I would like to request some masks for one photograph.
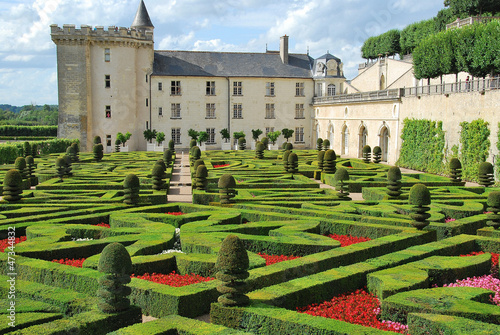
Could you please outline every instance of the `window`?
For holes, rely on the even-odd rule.
[[[215,81],[207,81],[206,84],[206,95],[215,95]]]
[[[298,119],[304,119],[304,104],[296,104],[295,107],[295,118]]]
[[[334,96],[336,93],[336,86],[333,84],[329,84],[327,90],[328,97],[329,96]]]
[[[233,95],[237,95],[241,96],[242,94],[242,82],[233,82]]]
[[[216,118],[215,113],[215,103],[207,103],[206,106],[206,119],[214,119]]]
[[[104,56],[105,62],[110,62],[110,50],[109,48],[105,48]]]
[[[275,117],[275,109],[274,104],[268,103],[266,105],[266,114],[265,118],[268,119],[274,119]]]
[[[146,98],[145,103],[146,107],[150,106],[149,105],[149,100],[150,99]]]
[[[106,118],[111,118],[111,107],[110,105],[106,105],[105,108],[105,114]]]
[[[180,142],[181,136],[181,128],[171,128],[171,138],[174,142],[174,144],[181,144],[181,140]]]
[[[181,95],[181,82],[179,81],[171,81],[171,95]]]
[[[148,75],[145,76],[146,83],[148,83]]]
[[[266,127],[265,136],[266,138],[270,132],[274,132],[274,127]]]
[[[295,130],[295,142],[298,142],[303,143],[304,141],[304,128],[302,127],[296,127]]]
[[[110,75],[105,75],[105,88],[110,88],[111,86],[111,84]]]
[[[323,96],[322,90],[323,92],[323,87],[322,83],[318,83],[316,86],[316,96],[319,97]]]
[[[275,83],[273,82],[267,82],[266,85],[266,96],[275,96]]]
[[[296,83],[296,91],[295,95],[298,96],[305,96],[304,89],[304,83],[302,82],[298,82],[300,83]]]
[[[171,118],[177,119],[181,118],[181,108],[180,103],[172,103],[171,106]]]
[[[111,147],[112,146],[112,142],[111,135],[106,135],[106,145],[107,147]]]
[[[238,104],[233,104],[233,118],[236,119],[241,119],[242,117],[242,104],[240,103],[236,103]]]
[[[206,132],[208,133],[208,138],[206,142],[206,144],[215,144],[215,128],[206,128]]]
[[[158,110],[158,114],[159,116],[163,116],[163,114],[162,107],[159,107]]]
[[[158,90],[161,91],[162,91],[162,82],[159,82],[158,85]]]

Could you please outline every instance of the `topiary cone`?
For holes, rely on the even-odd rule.
[[[418,228],[416,229],[421,230],[429,224],[428,218],[431,216],[428,212],[430,209],[429,205],[431,204],[431,198],[430,193],[428,189],[425,185],[421,184],[416,184],[410,189],[409,198],[409,204],[413,205],[411,217],[414,221],[411,223],[413,227]]]
[[[236,185],[236,182],[233,176],[229,174],[224,174],[219,178],[218,185],[220,196],[220,200],[221,204],[228,204],[235,201],[231,199],[235,197],[235,191],[234,189]]]
[[[256,144],[255,151],[257,160],[258,159],[263,159],[264,157],[264,150],[266,149],[265,145],[261,142],[259,140]]]
[[[197,166],[196,172],[195,177],[196,175],[196,183],[195,188],[198,190],[206,190],[207,185],[208,183],[207,179],[208,175],[208,171],[207,167],[203,164]]]
[[[60,157],[56,159],[55,165],[57,173],[60,178],[61,182],[63,179],[64,174],[65,176],[66,170],[66,161],[64,158]]]
[[[132,272],[132,263],[130,255],[123,245],[119,243],[111,243],[104,248],[99,259],[98,267],[98,271],[105,274],[98,279],[99,287],[97,292],[98,298],[98,306],[101,311],[105,313],[114,313],[128,309],[130,302],[127,297],[131,292],[131,288],[124,285],[131,281],[130,276]]]
[[[485,186],[483,187],[488,187],[494,184],[494,171],[493,166],[491,163],[487,162],[483,162],[479,165],[478,170],[478,174],[479,184]]]
[[[95,160],[97,161],[101,161],[103,157],[103,146],[100,142],[99,144],[95,144],[93,147],[93,155]]]
[[[401,181],[402,177],[401,172],[399,167],[394,166],[389,168],[387,176],[387,193],[389,197],[389,199],[398,199],[402,192],[401,189]]]
[[[324,155],[323,170],[326,174],[334,174],[336,171],[336,154],[334,150],[330,149],[326,151]]]
[[[462,173],[462,166],[460,161],[456,158],[452,158],[450,161],[450,180],[455,183],[461,182],[463,180],[461,179]]]
[[[297,173],[298,171],[298,157],[296,153],[291,152],[288,156],[288,170],[286,170],[290,173]]]
[[[488,222],[487,220],[487,225],[492,227],[497,230],[500,226],[500,191],[492,191],[488,196],[487,202],[488,208],[487,206],[487,211],[492,212],[487,214]]]
[[[22,177],[20,173],[17,169],[10,169],[5,175],[3,182],[3,199],[7,201],[12,202],[18,201],[21,199],[21,195],[23,191],[22,188]]]
[[[165,174],[165,170],[164,166],[158,163],[156,163],[153,168],[152,173],[153,186],[151,187],[155,190],[162,190],[165,186],[165,180],[164,182]]]
[[[365,163],[369,163],[371,159],[371,147],[369,145],[365,145],[362,150],[363,160]]]
[[[238,140],[238,150],[245,150],[246,148],[246,139],[244,137],[240,137]]]
[[[134,205],[138,204],[139,200],[139,196],[140,184],[139,178],[134,174],[129,174],[125,179],[123,184],[124,190],[124,198],[123,202],[127,204]]]
[[[284,169],[286,170],[284,171],[288,171],[288,158],[291,152],[292,151],[285,151],[283,154],[282,160]]]
[[[335,188],[338,192],[338,196],[342,199],[347,199],[349,195],[348,188],[348,184],[344,183],[350,179],[349,176],[347,169],[341,167],[341,168],[337,169],[334,176]]]
[[[248,269],[249,267],[249,261],[248,254],[242,241],[235,235],[230,234],[225,238],[219,250],[215,267],[217,270],[216,278],[223,283],[217,287],[218,292],[223,294],[218,298],[218,302],[226,306],[245,306],[249,304],[249,298],[245,294],[248,288],[244,280],[249,277]]]
[[[323,149],[323,140],[320,138],[318,138],[317,141],[317,150],[320,151]]]
[[[382,150],[381,149],[379,146],[375,146],[373,149],[373,162],[376,163],[380,163],[381,161]]]

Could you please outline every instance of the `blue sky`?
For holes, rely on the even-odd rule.
[[[394,28],[402,29],[408,24],[435,16],[444,6],[442,0],[422,0],[418,1],[402,0],[273,0],[220,0],[216,1],[198,0],[144,0],[155,28],[155,50],[189,50],[265,52],[267,43],[269,50],[279,50],[279,36],[286,34],[290,37],[289,50],[294,53],[306,53],[308,49],[312,57],[318,57],[328,52],[342,59],[347,80],[356,76],[358,64],[364,62],[360,55],[360,47],[366,38]],[[117,26],[130,27],[140,0],[0,0],[0,104],[24,105],[32,103],[39,104],[57,104],[56,48],[50,38],[50,24],[67,24],[101,26]]]

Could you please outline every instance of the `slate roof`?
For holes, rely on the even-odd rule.
[[[154,58],[153,75],[166,76],[194,76],[237,77],[302,78],[312,78],[312,65],[314,60],[306,54],[289,54],[289,63],[284,65],[278,52],[256,53],[212,52],[180,51],[155,51]]]
[[[154,28],[143,0],[141,0],[141,3],[140,3],[133,22],[131,26],[131,27],[142,28]]]

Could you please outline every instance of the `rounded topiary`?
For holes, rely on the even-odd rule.
[[[413,227],[418,228],[416,229],[421,230],[429,224],[428,218],[431,216],[428,212],[430,209],[429,205],[431,204],[431,198],[430,193],[428,189],[425,185],[421,184],[416,184],[410,189],[408,201],[409,200],[409,205],[413,205],[411,217],[414,221],[411,223]]]
[[[38,145],[35,143],[34,142],[31,146],[31,154],[34,158],[38,157]]]
[[[131,281],[130,276],[132,272],[132,263],[130,255],[123,245],[115,242],[107,245],[103,250],[100,256],[98,266],[98,271],[105,274],[98,279],[99,287],[97,292],[98,298],[98,306],[101,311],[105,313],[114,313],[128,309],[130,305],[130,301],[127,297],[131,292],[130,287],[124,285]]]
[[[238,150],[245,150],[246,148],[246,139],[244,137],[240,137],[239,139],[238,137]]]
[[[327,174],[334,174],[336,171],[336,154],[334,150],[330,149],[325,152],[324,156],[323,165],[323,171]]]
[[[317,141],[317,150],[320,151],[323,149],[323,140],[320,138],[318,138]]]
[[[67,176],[72,176],[72,163],[71,159],[68,155],[64,155],[63,158],[64,159],[66,163],[66,167],[65,174]]]
[[[72,158],[74,162],[78,162],[79,160],[79,153],[80,151],[78,143],[75,142],[71,144],[72,150],[73,151],[75,156],[73,157]]]
[[[398,167],[393,166],[389,168],[387,175],[387,193],[389,197],[389,199],[398,199],[402,192],[401,189],[401,181],[402,177],[400,168]]]
[[[244,294],[248,291],[248,287],[244,280],[249,277],[248,269],[249,267],[249,259],[248,254],[242,241],[235,235],[230,234],[225,238],[219,250],[215,267],[217,271],[216,278],[223,283],[216,288],[222,295],[218,298],[218,302],[225,306],[245,306],[249,304],[249,298]]]
[[[286,146],[287,142],[286,142],[282,143],[281,149],[282,148],[284,150],[286,150]]]
[[[120,152],[121,141],[118,139],[116,139],[115,142],[115,152]]]
[[[95,144],[99,144],[103,143],[101,142],[101,138],[100,136],[96,136],[93,138],[93,142],[94,146]]]
[[[94,144],[93,148],[93,152],[94,160],[97,161],[101,161],[103,157],[103,146],[100,142],[99,144]]]
[[[462,173],[462,167],[461,163],[458,158],[452,158],[450,161],[450,180],[455,183],[461,182],[463,180],[461,179]]]
[[[76,161],[75,156],[76,156],[76,152],[74,151],[74,147],[72,147],[71,145],[67,147],[66,151],[66,155],[68,155],[73,162]]]
[[[27,179],[28,178],[28,174],[26,160],[24,157],[17,157],[14,164],[15,169],[17,169],[20,173],[23,180]]]
[[[492,191],[488,196],[487,202],[488,208],[487,206],[487,211],[492,213],[488,213],[487,216],[488,219],[487,224],[497,230],[500,226],[500,191]]]
[[[14,202],[21,199],[21,195],[23,191],[22,186],[22,177],[20,173],[17,169],[11,169],[5,174],[3,182],[3,199],[10,202]]]
[[[138,204],[139,200],[140,182],[138,177],[134,174],[129,174],[125,179],[123,184],[124,190],[124,198],[123,202],[127,204],[135,205]]]
[[[236,187],[236,182],[233,176],[229,174],[224,174],[219,178],[218,185],[220,196],[220,200],[221,204],[227,204],[233,202],[232,198],[236,197],[235,196],[235,192],[234,188]]]
[[[196,177],[195,188],[198,190],[206,190],[206,189],[208,182],[207,178],[208,176],[208,171],[207,167],[203,164],[201,164],[197,166],[195,175]]]
[[[285,151],[283,154],[282,158],[283,164],[283,168],[284,166],[285,171],[288,171],[288,158],[291,153],[291,151]]]
[[[478,174],[479,184],[485,186],[483,187],[488,187],[494,184],[494,171],[493,166],[491,163],[487,162],[483,162],[479,165],[478,170]]]
[[[324,150],[326,151],[326,150],[330,149],[330,141],[327,139],[324,140],[322,145]]]
[[[172,156],[173,156],[173,152],[172,149],[168,149],[163,152],[163,159],[167,168],[170,167],[173,161]]]
[[[295,153],[291,152],[288,157],[288,167],[287,172],[292,173],[297,173],[298,171],[298,155]]]
[[[289,151],[293,150],[293,144],[288,142],[284,142],[286,143],[285,148],[285,150],[291,150]]]
[[[338,194],[337,195],[342,199],[346,199],[349,195],[349,191],[348,193],[349,185],[345,183],[350,179],[349,176],[347,169],[340,167],[341,168],[337,169],[334,176],[335,188],[338,192]]]
[[[172,155],[175,151],[175,144],[174,140],[170,139],[172,140],[169,140],[168,145],[169,150],[172,152]]]
[[[30,155],[26,157],[27,171],[29,181],[30,179],[30,184],[31,186],[35,186],[38,184],[38,180],[34,174],[35,168],[36,168],[33,156]]]
[[[256,144],[255,150],[256,156],[254,156],[258,159],[263,159],[264,157],[264,152],[266,148],[264,144],[260,141],[259,140]]]
[[[197,145],[197,140],[193,139],[190,140],[190,145],[189,143],[190,148],[192,148]]]
[[[193,165],[194,170],[196,173],[196,169],[199,168],[197,167],[201,165],[205,165],[205,164],[203,159],[199,159],[195,161]]]
[[[165,169],[163,165],[156,163],[153,168],[152,171],[152,180],[153,186],[151,187],[155,190],[162,190],[165,186]]]
[[[371,147],[369,145],[365,145],[362,149],[362,152],[363,160],[365,163],[369,163],[371,159]]]
[[[32,151],[31,150],[31,146],[29,142],[24,142],[23,149],[23,156],[25,157],[29,155],[31,155]]]
[[[165,162],[164,163],[163,159],[160,159],[156,161],[155,164],[155,165],[157,164],[161,166],[162,166],[164,172],[165,172],[167,168]]]
[[[200,159],[201,155],[201,149],[197,146],[195,146],[191,148],[190,165],[193,166],[195,161],[199,159]]]
[[[318,151],[317,157],[318,169],[321,171],[323,171],[324,167],[324,159],[325,151]]]
[[[375,146],[373,149],[373,162],[376,163],[380,163],[381,161],[382,151],[380,147],[379,146]]]
[[[264,145],[266,151],[268,149],[269,141],[270,140],[266,137],[263,137],[261,140],[261,141]]]
[[[65,176],[66,170],[66,160],[62,157],[56,158],[55,165],[57,173],[57,174],[60,178],[61,182],[63,179],[64,174]]]

